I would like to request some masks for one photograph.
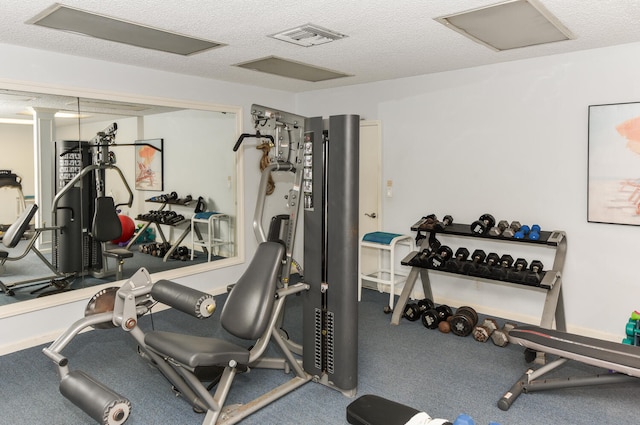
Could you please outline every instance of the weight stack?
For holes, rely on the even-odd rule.
[[[311,170],[305,170],[303,184],[304,220],[304,281],[310,285],[310,290],[304,293],[303,326],[303,366],[305,371],[324,383],[348,395],[354,395],[357,387],[358,327],[357,277],[358,271],[359,133],[359,115],[340,115],[324,120],[320,117],[307,119],[305,125],[305,150],[304,167]]]
[[[57,225],[64,227],[54,233],[53,254],[53,264],[61,273],[79,273],[93,267],[100,267],[102,262],[101,247],[88,235],[93,215],[96,193],[93,173],[88,173],[81,181],[66,191],[60,198],[55,212]],[[88,147],[88,142],[82,142],[65,140],[56,144],[57,159],[56,176],[56,193],[58,193],[87,166],[91,165],[92,159]]]

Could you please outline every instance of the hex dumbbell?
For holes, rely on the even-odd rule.
[[[499,280],[503,280],[507,277],[509,270],[512,266],[514,262],[513,257],[510,255],[506,254],[501,256],[497,266],[492,268],[491,273],[493,278]]]
[[[420,267],[424,267],[424,268],[428,267],[428,260],[436,251],[441,245],[438,240],[433,240],[429,246],[421,251],[417,254],[409,261],[409,265],[414,266]]]
[[[507,279],[511,281],[515,281],[516,282],[524,280],[527,272],[528,262],[523,258],[518,258],[515,262],[512,269],[508,271]]]
[[[442,245],[435,251],[433,255],[428,258],[427,263],[430,268],[436,269],[440,269],[444,267],[447,261],[453,257],[453,250],[449,247],[445,245]]]
[[[505,220],[501,220],[501,221],[497,223],[494,227],[491,227],[487,233],[491,236],[499,236],[507,229],[509,225],[507,221]]]
[[[512,221],[508,228],[503,231],[502,234],[503,237],[508,237],[510,238],[514,237],[515,233],[520,230],[521,226],[520,222],[516,221]]]
[[[509,342],[509,332],[517,326],[512,323],[505,323],[503,327],[494,331],[491,336],[492,342],[497,346],[501,347],[505,347]]]
[[[525,277],[525,282],[532,284],[538,284],[541,282],[544,275],[543,273],[544,267],[542,262],[538,260],[532,261],[528,271]]]
[[[463,247],[459,247],[456,251],[453,258],[446,263],[446,270],[452,272],[458,272],[462,271],[467,260],[469,256],[469,250]]]
[[[463,264],[462,271],[466,274],[475,274],[475,270],[483,263],[486,257],[486,253],[483,250],[475,249],[471,256],[471,261]]]
[[[482,324],[475,327],[473,331],[473,338],[477,341],[482,342],[486,342],[493,333],[494,331],[498,329],[498,324],[494,319],[490,318],[485,318]]]
[[[495,226],[495,219],[492,215],[487,213],[480,216],[478,220],[477,220],[471,224],[470,229],[472,233],[478,235],[482,235],[488,232],[491,228]]]
[[[486,258],[485,262],[481,264],[478,264],[476,268],[470,273],[475,276],[488,278],[491,276],[493,267],[497,266],[500,260],[500,256],[495,253],[489,253]]]
[[[453,223],[453,217],[450,215],[446,215],[441,222],[438,222],[433,225],[435,229],[440,231],[445,230],[445,228]]]

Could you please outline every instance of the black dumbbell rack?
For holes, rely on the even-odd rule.
[[[497,279],[454,271],[443,268],[434,269],[425,264],[418,266],[411,260],[420,255],[420,251],[410,253],[400,263],[412,267],[401,294],[394,310],[391,323],[395,325],[399,324],[404,309],[412,292],[418,276],[420,276],[425,296],[433,300],[433,296],[429,276],[431,272],[450,274],[471,279],[493,283],[501,283],[512,284],[533,289],[543,290],[547,292],[540,326],[547,328],[551,328],[555,319],[557,330],[566,330],[566,326],[561,288],[562,280],[562,275],[566,254],[567,239],[564,231],[541,231],[539,240],[522,239],[484,234],[480,235],[472,232],[469,224],[453,223],[441,229],[420,229],[416,226],[412,227],[412,231],[419,231],[427,233],[425,241],[435,237],[439,234],[473,238],[477,240],[483,239],[513,244],[532,244],[555,249],[555,258],[551,268],[541,271],[540,278],[535,281],[526,281],[507,278]]]
[[[155,211],[155,216],[151,215],[143,214],[137,217],[136,220],[141,221],[145,223],[138,233],[141,234],[151,225],[155,225],[156,230],[161,239],[162,243],[168,243],[168,241],[163,231],[161,226],[164,225],[172,227],[176,227],[190,220],[184,217],[180,220],[175,219],[163,222],[157,218],[162,216],[166,212],[165,208],[170,205],[183,206],[188,206],[198,200],[190,196],[186,198],[165,199],[157,198],[150,198],[145,200],[145,202],[160,205]],[[174,252],[182,242],[191,230],[191,225],[186,227],[175,242],[173,244],[169,243],[170,246],[163,258],[164,263],[171,258]],[[129,250],[134,243],[136,238],[132,238],[126,247]],[[199,239],[203,237],[196,226],[194,230]],[[179,217],[177,214],[175,217]]]

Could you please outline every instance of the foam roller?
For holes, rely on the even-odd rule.
[[[128,400],[94,379],[82,371],[73,371],[63,377],[59,387],[61,394],[99,423],[106,425],[121,425],[127,420],[131,411],[131,404]]]
[[[160,280],[153,285],[151,292],[152,297],[156,300],[200,319],[206,318],[212,315],[216,308],[215,300],[212,295],[203,292],[168,280]]]

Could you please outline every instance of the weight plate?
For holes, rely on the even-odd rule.
[[[118,287],[110,287],[102,290],[95,294],[89,301],[85,309],[85,317],[97,314],[114,311],[114,307],[116,294],[119,289]],[[105,329],[114,328],[115,326],[111,321],[106,323],[102,323],[92,326],[97,329]]]
[[[451,332],[458,336],[467,337],[473,330],[474,326],[470,318],[467,314],[457,314],[452,317],[451,322]]]
[[[418,305],[415,303],[410,303],[405,306],[404,310],[403,315],[407,320],[411,321],[415,321],[419,319],[420,317]]]
[[[440,321],[439,316],[437,311],[433,309],[432,309],[425,311],[422,316],[422,323],[426,328],[431,329],[435,329],[437,328]]]

